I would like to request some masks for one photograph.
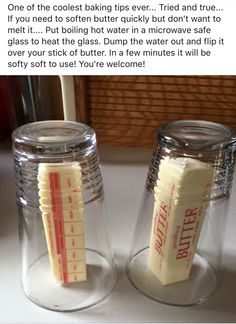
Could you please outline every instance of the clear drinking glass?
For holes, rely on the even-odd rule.
[[[81,310],[96,304],[105,298],[112,291],[116,278],[116,270],[107,233],[104,206],[104,197],[102,180],[96,143],[96,137],[94,131],[88,126],[80,123],[60,121],[44,121],[24,125],[15,130],[13,134],[13,144],[15,163],[15,172],[17,192],[17,200],[20,222],[19,230],[22,253],[22,284],[24,292],[29,299],[40,306],[51,310],[62,311]],[[70,179],[65,181],[61,175],[61,180],[60,196],[54,182],[50,182],[50,196],[47,179],[44,184],[47,188],[43,192],[44,196],[40,196],[39,189],[39,179],[44,179],[44,173],[39,178],[39,172],[42,167],[50,171],[50,175],[54,177],[55,168],[63,168],[71,173],[71,169],[80,170],[82,184],[77,174],[73,173]],[[55,282],[49,260],[52,255],[62,260],[60,264],[66,279],[62,282]],[[66,218],[67,207],[71,218],[76,212],[79,207],[83,217],[83,227],[74,223]],[[73,280],[80,276],[83,267],[83,252],[85,256],[87,279],[79,282],[68,282],[68,277],[73,276]],[[48,217],[54,215],[48,224],[47,235],[44,227],[41,210],[43,205],[46,209]],[[69,197],[66,185],[74,190]],[[55,226],[56,238],[55,242],[52,227]],[[77,197],[82,194],[82,201],[76,201]],[[82,263],[75,265],[77,256]],[[58,243],[60,247],[60,256],[57,255]],[[66,196],[73,200],[65,203]],[[62,270],[54,266],[56,271]],[[71,270],[71,261],[74,268]],[[78,185],[74,189],[73,184]],[[47,200],[39,200],[43,197]],[[83,239],[79,240],[79,234]]]
[[[223,125],[206,121],[185,120],[167,123],[159,129],[157,144],[147,178],[145,190],[138,217],[130,254],[127,264],[127,275],[134,286],[141,292],[152,299],[165,303],[175,305],[190,305],[204,302],[215,292],[220,283],[222,248],[227,211],[232,184],[235,156],[236,137],[234,131]],[[213,175],[204,194],[201,191],[200,184],[207,180],[197,172],[195,177],[188,177],[189,173],[183,173],[190,164],[196,168],[205,168],[205,177],[209,177],[209,171]],[[150,240],[151,232],[156,241]],[[184,272],[190,271],[189,278]],[[155,209],[157,203],[160,209]],[[198,205],[200,200],[202,205]]]

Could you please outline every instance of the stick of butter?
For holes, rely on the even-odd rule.
[[[82,181],[81,178],[81,169],[78,162],[69,162],[65,163],[40,163],[38,173],[39,200],[49,254],[51,269],[53,277],[57,283],[66,283],[84,281],[86,280],[86,267],[84,241],[84,231],[83,202],[81,188]]]
[[[214,173],[214,169],[207,163],[191,158],[164,158],[160,164],[157,182],[154,191],[154,196],[155,200],[149,251],[148,260],[148,267],[164,285],[188,279],[192,264],[193,259],[205,213],[209,203]]]

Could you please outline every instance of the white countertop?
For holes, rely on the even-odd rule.
[[[125,271],[125,267],[139,207],[141,197],[143,193],[149,163],[151,159],[151,151],[146,149],[110,148],[99,148],[100,155],[109,223],[109,226],[115,258],[118,269],[118,277],[117,282],[110,296],[101,303],[87,310],[67,313],[60,313],[46,310],[37,306],[28,300],[24,295],[20,285],[21,268],[20,259],[20,251],[18,237],[18,220],[15,202],[15,193],[13,169],[13,164],[8,141],[0,142],[0,254],[1,258],[0,267],[1,282],[0,287],[0,323],[55,323],[96,322],[236,322],[236,198],[236,179],[234,184],[227,225],[224,248],[224,264],[225,270],[221,287],[214,297],[204,304],[190,307],[175,307],[158,303],[146,297],[137,291],[128,280]]]

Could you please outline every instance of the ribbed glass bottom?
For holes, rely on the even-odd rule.
[[[23,281],[23,290],[27,297],[36,304],[47,309],[57,311],[65,311],[82,310],[97,304],[110,294],[116,280],[116,273],[114,265],[110,265],[104,257],[96,251],[88,249],[86,249],[87,276],[87,280],[83,282],[73,283],[65,285],[56,284],[53,280],[50,267],[48,253],[44,254],[31,265]]]
[[[210,298],[210,296],[214,293],[218,286],[218,278],[215,270],[205,258],[196,253],[193,262],[191,273],[189,279],[184,281],[164,286],[148,268],[147,266],[148,248],[145,248],[133,256],[129,261],[127,265],[127,275],[132,284],[142,293],[150,298],[166,304],[181,306],[185,306],[203,303]]]

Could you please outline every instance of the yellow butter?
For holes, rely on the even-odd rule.
[[[213,168],[207,163],[190,158],[178,158],[174,159],[166,158],[161,161],[158,175],[158,179],[154,191],[154,196],[155,200],[149,251],[148,260],[148,267],[164,285],[188,279],[190,272],[201,228],[209,202],[214,172]]]
[[[64,283],[77,282],[86,280],[86,266],[84,240],[84,215],[83,210],[82,185],[81,169],[78,162],[68,162],[66,163],[40,163],[38,173],[39,203],[40,205],[48,249],[52,275],[54,279],[57,283]]]

